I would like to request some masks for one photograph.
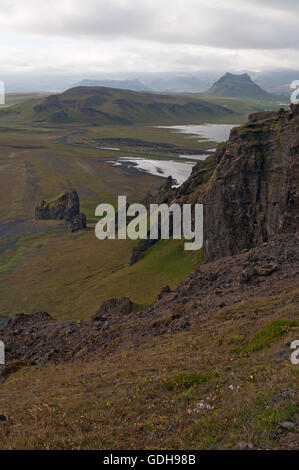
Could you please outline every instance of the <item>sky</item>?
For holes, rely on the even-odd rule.
[[[277,69],[299,69],[299,0],[69,0],[0,0],[0,77],[9,74],[18,76],[63,74],[86,78],[102,73],[121,74],[136,72],[196,72],[205,70],[254,71]]]

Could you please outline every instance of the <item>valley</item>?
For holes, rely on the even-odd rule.
[[[0,4],[1,59],[0,88],[0,449],[11,463],[41,467],[46,463],[95,467],[114,465],[138,469],[153,465],[207,467],[225,462],[231,466],[267,464],[291,465],[292,452],[299,449],[299,70],[299,0],[267,0],[220,1],[144,0],[29,1],[3,0]]]
[[[188,177],[197,158],[207,158],[209,149],[218,146],[212,136],[208,139],[193,135],[195,125],[191,125],[191,135],[177,132],[161,123],[152,123],[150,114],[147,123],[90,125],[86,122],[47,123],[34,120],[30,112],[54,99],[52,94],[49,98],[30,98],[21,104],[0,110],[0,181],[2,196],[0,202],[1,233],[0,238],[0,316],[6,316],[16,311],[32,312],[41,308],[52,313],[57,318],[89,318],[104,300],[126,294],[139,306],[150,304],[164,285],[168,284],[173,288],[197,264],[197,259],[184,252],[183,243],[176,241],[160,242],[147,253],[143,261],[130,268],[128,264],[134,242],[129,241],[115,242],[111,240],[99,243],[94,236],[94,227],[97,220],[94,214],[96,206],[102,202],[115,204],[118,195],[126,195],[129,203],[143,200],[147,192],[156,193],[170,173],[181,183]],[[75,188],[79,194],[81,209],[87,216],[87,231],[69,235],[62,222],[34,220],[34,207],[42,200],[50,199],[69,188]],[[227,122],[237,124],[246,121],[245,111],[260,110],[273,104],[244,101],[228,113],[222,110],[228,105],[221,100],[210,108],[219,110],[217,116],[210,115],[208,122],[227,128],[221,139],[226,140],[229,128]],[[95,104],[105,100],[106,111],[112,95],[116,101],[132,95],[144,107],[144,102],[148,105],[152,95],[100,88],[100,94],[92,89],[83,92],[83,100],[95,99]],[[165,102],[178,102],[179,107],[187,98],[153,94],[155,103],[159,98]],[[168,124],[178,126],[184,122],[179,114],[175,123],[168,117]],[[199,117],[196,122],[199,127],[207,122],[205,111],[203,117]],[[70,94],[71,100],[76,99],[79,89],[71,89]],[[50,102],[50,110],[61,102],[59,97],[54,103]],[[160,259],[164,259],[163,267],[159,267]],[[110,147],[121,149],[114,152]],[[70,98],[66,92],[67,102]],[[114,107],[108,109],[110,114]],[[190,115],[189,124],[193,121]]]
[[[266,225],[275,234],[277,217],[267,205],[266,180],[276,208],[287,216],[288,210],[279,209],[288,205],[276,190],[276,172],[287,175],[297,148],[296,111],[266,112],[279,104],[235,98],[208,97],[216,114],[184,117],[184,111],[175,118],[166,106],[186,106],[187,97],[163,96],[163,118],[142,117],[140,109],[126,116],[110,103],[101,122],[95,125],[93,113],[83,111],[58,98],[30,100],[7,108],[0,113],[0,330],[7,346],[8,364],[0,376],[0,407],[9,417],[8,423],[0,424],[0,448],[106,448],[127,449],[155,447],[181,449],[240,448],[248,442],[254,448],[294,446],[293,438],[279,431],[279,420],[296,418],[294,387],[295,370],[289,367],[287,343],[298,329],[297,246],[296,236],[291,230],[256,246],[252,240],[263,240]],[[209,244],[198,252],[184,251],[184,240],[161,240],[147,249],[138,261],[131,265],[132,249],[138,247],[138,240],[97,240],[94,233],[96,205],[105,202],[116,206],[117,195],[126,195],[129,203],[143,201],[147,197],[169,202],[175,199],[180,202],[204,201],[213,217],[209,217],[206,227]],[[76,189],[80,198],[80,210],[87,216],[87,228],[73,233],[63,220],[35,220],[35,207],[43,201],[51,201],[70,189]],[[133,305],[129,313],[98,313],[107,300],[129,298]],[[255,215],[255,205],[251,206],[248,230],[252,231],[248,240],[242,231],[247,218],[238,226],[244,210],[238,194],[244,201],[260,197]],[[177,176],[180,186],[166,187],[167,175]],[[281,125],[283,154],[274,152]],[[221,195],[220,178],[226,181],[227,206]],[[262,207],[269,220],[265,226],[257,208]],[[269,159],[263,164],[272,148],[275,165]],[[290,176],[288,191],[293,194],[293,180]],[[260,113],[247,122],[247,113]],[[288,404],[284,400],[284,390],[290,398]],[[141,94],[147,106],[150,98]],[[64,118],[57,123],[57,111]],[[254,196],[259,183],[263,189]],[[188,175],[180,171],[188,165]],[[233,237],[240,232],[240,243]],[[249,223],[256,218],[261,225]]]

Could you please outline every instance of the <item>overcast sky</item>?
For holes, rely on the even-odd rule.
[[[257,71],[277,68],[299,69],[299,0],[71,0],[0,0],[0,73],[53,73],[76,74],[85,77],[102,72],[148,72],[218,70],[240,71],[245,70]]]

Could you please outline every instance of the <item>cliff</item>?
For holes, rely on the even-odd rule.
[[[232,130],[228,142],[219,145],[216,152],[204,162],[199,162],[194,168],[191,176],[181,187],[171,194],[170,200],[182,203],[204,203],[204,255],[206,262],[221,257],[235,255],[245,249],[249,249],[269,240],[273,236],[284,233],[295,233],[298,227],[299,202],[298,195],[299,173],[298,161],[299,151],[299,105],[292,105],[289,111],[264,112],[251,115],[247,123]]]

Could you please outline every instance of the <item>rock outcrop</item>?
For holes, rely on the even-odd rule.
[[[86,227],[86,217],[84,213],[80,213],[80,206],[79,197],[76,191],[75,190],[64,193],[55,199],[48,201],[43,200],[35,209],[35,218],[39,220],[47,220],[51,219],[60,220],[65,220],[66,222],[70,222],[72,232],[76,231]]]
[[[78,231],[84,228],[86,228],[86,216],[84,213],[80,213],[78,214],[72,218],[71,223],[71,231],[74,232]]]
[[[131,313],[133,304],[131,300],[127,297],[123,297],[121,298],[114,298],[104,301],[99,309],[96,313],[94,317],[95,320],[102,319],[103,319],[102,315],[108,314],[112,314],[116,315],[123,314],[127,314]]]
[[[230,139],[224,147],[218,149],[215,158],[219,162],[210,180],[203,196],[204,210],[204,252],[206,261],[220,257],[233,255],[267,241],[272,237],[281,233],[290,233],[298,231],[299,203],[298,191],[299,183],[299,106],[292,106],[288,113],[283,110],[265,115],[250,117],[248,123],[231,131]]]
[[[268,241],[273,236],[284,233],[293,233],[298,230],[299,204],[298,190],[299,182],[299,105],[291,105],[291,109],[251,114],[247,123],[232,130],[228,142],[219,145],[216,152],[204,162],[200,162],[194,167],[190,178],[167,199],[167,203],[204,203],[204,257],[207,262],[221,257],[234,255]],[[161,200],[161,193],[157,196]]]

